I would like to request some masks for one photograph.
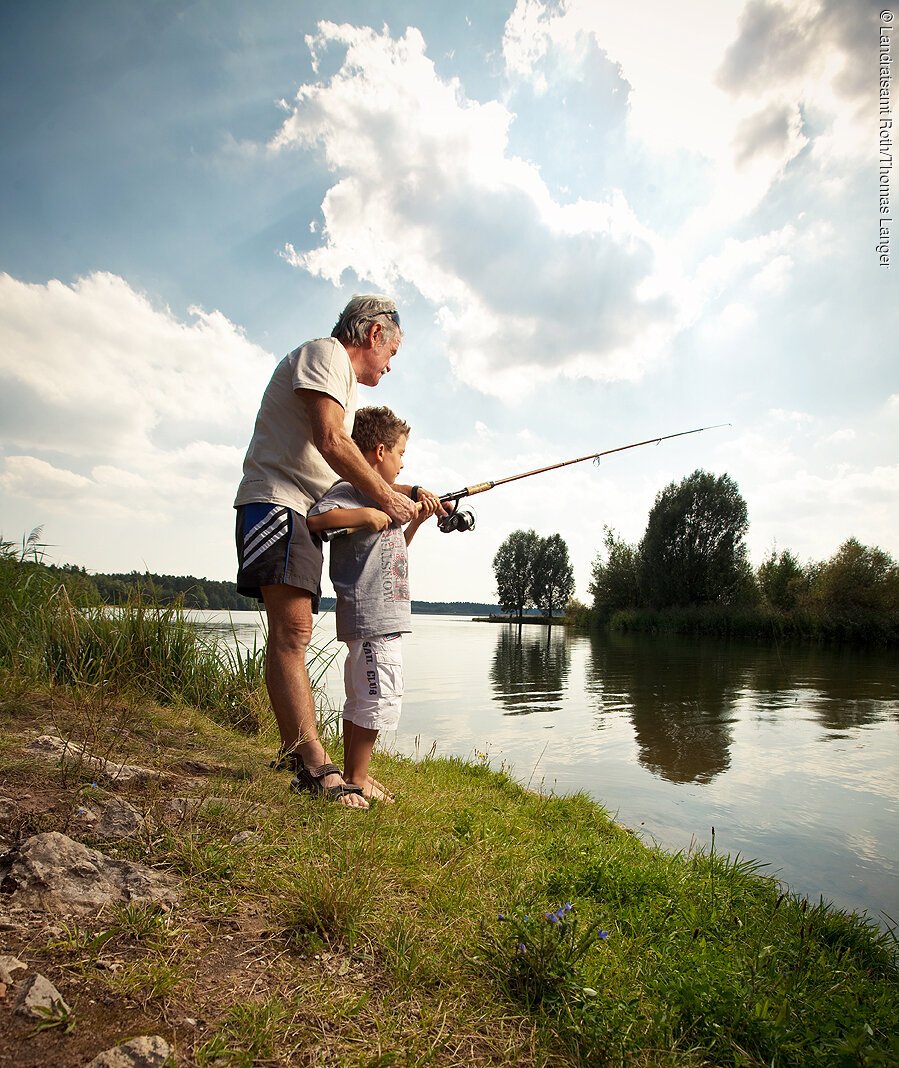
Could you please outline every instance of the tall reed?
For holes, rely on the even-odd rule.
[[[255,641],[251,649],[238,642],[235,634],[224,640],[193,624],[180,603],[162,605],[138,586],[124,605],[112,607],[81,603],[40,560],[40,545],[29,543],[30,556],[6,542],[0,543],[0,668],[35,685],[61,686],[106,699],[113,694],[131,694],[163,705],[184,704],[201,709],[223,724],[255,734],[267,707],[264,646]],[[309,674],[317,688],[334,652],[327,647],[312,651]]]

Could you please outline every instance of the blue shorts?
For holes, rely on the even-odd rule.
[[[261,586],[283,584],[307,590],[312,596],[312,611],[318,610],[323,559],[321,539],[309,532],[304,516],[283,505],[268,503],[254,503],[237,506],[236,539],[238,562],[237,590],[242,595],[262,600]]]

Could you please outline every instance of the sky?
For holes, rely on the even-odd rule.
[[[305,340],[327,335],[352,294],[383,291],[398,300],[406,337],[391,371],[376,389],[360,388],[360,404],[387,404],[412,425],[403,477],[441,493],[661,435],[721,423],[730,425],[530,478],[473,498],[476,530],[445,535],[425,526],[411,547],[413,595],[416,599],[494,601],[493,555],[517,528],[565,538],[583,602],[606,527],[637,543],[658,493],[698,469],[731,476],[748,504],[750,561],[789,548],[802,562],[828,559],[849,536],[899,557],[899,237],[899,168],[892,170],[893,10],[880,0],[643,0],[484,0],[471,7],[382,0],[43,0],[3,4],[0,80],[0,536],[15,543],[40,526],[48,561],[103,572],[143,571],[233,580],[233,502],[260,397],[278,359]]]

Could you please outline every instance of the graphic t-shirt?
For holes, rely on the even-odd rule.
[[[383,532],[364,531],[339,537],[329,542],[330,554],[329,572],[337,597],[336,619],[337,637],[343,641],[359,640],[387,634],[411,631],[411,604],[408,573],[408,555],[402,527],[393,521]],[[337,508],[378,507],[373,501],[347,482],[339,481],[308,511],[311,516]]]
[[[257,502],[284,504],[305,516],[314,501],[322,496],[338,477],[315,446],[306,405],[294,390],[307,389],[329,395],[345,409],[344,426],[348,435],[352,433],[358,393],[356,378],[345,347],[333,337],[308,342],[287,355],[278,365],[263,395],[252,438],[245,457],[243,475],[234,506]]]

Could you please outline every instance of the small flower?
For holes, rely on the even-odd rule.
[[[546,913],[545,916],[548,921],[553,924],[558,924],[560,921],[560,917],[555,913]]]
[[[597,933],[597,938],[601,940],[607,940],[609,937],[609,933],[605,931],[599,930]]]
[[[519,955],[526,953],[527,949],[526,944],[522,942],[519,942],[516,948],[516,954]]]
[[[498,917],[497,917],[499,921],[505,921],[506,917],[503,913],[498,913]]]

